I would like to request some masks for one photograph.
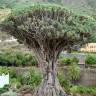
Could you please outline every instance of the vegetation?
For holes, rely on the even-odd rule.
[[[63,73],[64,72],[60,72],[57,77],[58,77],[60,83],[63,88],[64,88],[65,92],[70,93],[70,87],[71,85],[70,80],[66,79]]]
[[[58,62],[60,66],[69,65],[74,63],[78,64],[79,60],[78,62],[78,59],[74,57],[75,58],[70,58],[62,56],[61,58],[61,55],[58,61]]]
[[[55,73],[57,63],[57,59],[59,55],[64,48],[69,49],[69,48],[79,44],[80,45],[84,44],[87,40],[88,42],[88,37],[92,34],[95,27],[95,20],[90,18],[85,18],[87,17],[77,15],[64,8],[55,6],[35,6],[31,8],[33,9],[29,11],[20,15],[14,16],[9,17],[7,21],[4,21],[6,22],[2,24],[2,30],[7,32],[17,38],[19,42],[21,42],[27,45],[31,48],[32,48],[38,59],[40,64],[40,66],[44,74],[43,73],[44,77],[43,82],[39,89],[35,94],[34,96],[46,96],[44,95],[52,96],[53,92],[55,93],[53,94],[57,96],[66,95],[60,86],[56,77],[56,71]],[[52,89],[49,88],[52,87]],[[60,87],[57,87],[58,86]]]
[[[9,86],[7,85],[5,86],[3,87],[5,88],[0,88],[0,94],[1,94],[9,90]]]
[[[7,90],[4,89],[6,89],[6,85],[4,88],[2,88],[0,92],[2,93],[6,91],[8,91],[11,86],[14,87],[16,87],[18,89],[22,88],[24,86],[28,85],[32,87],[33,89],[39,85],[40,85],[40,84],[42,80],[42,76],[39,70],[35,67],[30,68],[30,70],[25,72],[25,73],[21,75],[22,74],[17,74],[15,70],[11,68],[4,67],[0,67],[0,74],[5,73],[3,74],[8,74],[9,72],[10,80],[10,84],[11,85],[7,86]],[[70,86],[72,85],[69,78],[65,78],[64,74],[62,73],[64,72],[59,72],[58,77],[59,80],[61,85],[65,90],[67,93],[70,93]],[[74,74],[72,72],[71,74],[72,78]],[[70,70],[69,71],[70,73]],[[75,79],[76,81],[76,78]]]
[[[39,72],[37,68],[30,68],[29,72],[25,73],[27,74],[20,75],[22,74],[17,74],[15,70],[10,68],[4,67],[0,67],[0,74],[5,73],[3,74],[8,74],[9,72],[10,80],[10,85],[7,86],[7,85],[3,88],[0,89],[0,94],[4,92],[9,90],[9,88],[13,87],[11,88],[15,88],[16,86],[17,90],[26,85],[32,86],[34,88],[38,86],[39,85],[40,85],[42,78],[42,74],[41,76],[40,70]]]
[[[77,65],[73,63],[72,65],[71,63],[71,67],[70,65],[68,71],[69,80],[74,84],[76,80],[79,80],[80,76],[80,69]]]
[[[2,73],[7,74],[9,73],[9,71],[7,67],[0,67],[0,75],[2,75]]]
[[[49,3],[54,4],[58,4],[63,5],[68,7],[74,11],[85,14],[85,13],[90,14],[90,13],[94,13],[94,9],[96,8],[96,1],[94,0],[72,0],[74,1],[70,0],[69,1],[63,0],[39,0],[41,1],[37,0],[0,0],[0,7],[2,8],[6,8],[7,7],[8,8],[20,10],[21,9],[24,7],[32,6],[34,2],[35,4],[40,3],[41,4],[42,3],[46,4],[45,3],[51,4]]]
[[[96,87],[88,87],[77,85],[73,85],[74,82],[71,82],[70,79],[66,78],[63,73],[63,72],[60,71],[58,75],[58,78],[62,87],[63,87],[68,94],[72,93],[75,94],[77,93],[82,94],[87,94],[96,95]],[[75,76],[74,75],[73,73],[71,73],[72,75],[70,76],[74,77],[72,76],[77,77],[78,77],[78,73],[77,76],[76,75]],[[76,78],[74,79],[75,81],[76,79]],[[75,70],[74,72],[76,72]],[[78,78],[77,78],[77,79],[78,79]]]
[[[10,85],[6,85],[5,87],[0,89],[0,94],[1,94],[9,90],[9,88],[11,88],[15,86],[16,86],[17,89],[21,89],[27,85],[28,87],[28,85],[32,87],[32,90],[34,90],[34,88],[38,86],[42,80],[42,76],[40,72],[39,72],[37,68],[33,67],[34,68],[30,68],[30,70],[24,74],[23,75],[17,74],[15,70],[11,68],[11,69],[6,67],[2,67],[2,68],[0,66],[0,73],[6,72],[4,73],[8,73],[9,71],[10,77]],[[71,93],[76,94],[74,93],[85,94],[90,94],[95,95],[96,93],[96,89],[95,87],[91,87],[77,86],[75,84],[75,86],[71,84],[70,80],[64,76],[63,72],[59,72],[58,77],[59,81],[61,85],[68,94]],[[2,70],[2,72],[1,72],[1,68]]]
[[[40,71],[37,70],[39,69],[34,68],[31,68],[31,69],[28,74],[27,72],[24,76],[23,74],[23,79],[22,83],[25,85],[29,85],[33,87],[33,88],[38,86],[39,85],[40,85],[42,78]]]
[[[88,54],[86,58],[85,64],[86,62],[86,64],[91,66],[92,65],[96,65],[96,54]]]
[[[78,86],[74,86],[69,90],[73,93],[88,94],[95,95],[96,95],[96,88],[94,87],[90,87]]]
[[[75,85],[75,84],[80,78],[80,73],[81,73],[80,69],[76,63],[74,62],[72,62],[69,66],[68,65],[66,69],[67,71],[68,72],[65,71],[63,71],[67,73],[64,74],[62,71],[59,72],[58,77],[60,81],[61,86],[65,88],[66,92],[69,92],[67,91],[71,92],[69,91],[71,85]],[[67,88],[68,88],[68,89],[67,90]]]
[[[23,53],[22,51],[18,51],[14,50],[15,51],[10,50],[12,51],[9,50],[7,51],[3,51],[0,55],[0,65],[3,66],[18,66],[16,67],[20,66],[24,66],[22,67],[27,66],[38,66],[38,63],[34,55],[33,57],[32,54],[31,54],[27,52],[28,53]]]
[[[66,80],[62,73],[58,75],[58,76],[61,86],[60,86],[56,77],[56,71],[55,73],[57,63],[57,59],[59,55],[62,50],[71,50],[74,46],[81,46],[89,41],[92,42],[96,42],[96,32],[95,34],[96,29],[95,12],[94,8],[96,7],[96,0],[69,0],[69,2],[66,2],[66,0],[13,0],[0,0],[0,12],[1,10],[2,9],[9,8],[11,9],[7,9],[9,13],[8,14],[5,10],[5,14],[3,10],[0,14],[1,14],[0,21],[3,21],[11,12],[11,11],[15,13],[10,16],[3,24],[2,31],[6,31],[10,34],[17,38],[19,42],[28,45],[28,47],[32,48],[39,62],[39,66],[41,67],[43,75],[43,81],[40,87],[33,96],[46,96],[47,92],[49,96],[53,96],[53,95],[57,96],[66,95],[61,87],[62,86],[67,93],[69,93],[71,84],[69,83],[75,83],[73,82],[80,78],[80,69],[75,65],[79,61],[75,58],[59,58],[60,67],[61,66],[66,65],[70,65],[68,69],[68,80]],[[0,57],[0,65],[7,66],[28,66],[32,65],[37,67],[38,63],[35,57],[30,53],[23,53],[19,51],[9,51],[7,52],[1,52]],[[36,68],[31,70],[30,71],[22,76],[20,75],[17,76],[16,72],[13,70],[8,69],[5,67],[0,67],[0,74],[5,73],[5,74],[10,73],[11,82],[10,83],[11,85],[15,85],[18,89],[23,85],[30,85],[34,87],[38,86],[42,79],[41,73],[40,75]],[[77,92],[78,93],[91,93],[95,94],[95,88],[91,89],[85,89],[85,87],[79,86],[80,87],[74,86],[70,89],[73,93]],[[95,55],[88,55],[86,61],[87,65],[93,65],[92,63],[96,64],[95,63]],[[64,5],[68,7],[67,9],[58,5],[53,6],[49,4],[49,3],[52,3]],[[5,87],[3,91],[0,89],[1,92],[6,92],[4,91],[9,89]],[[76,10],[73,14],[68,8],[72,9],[73,11]],[[34,4],[32,3],[38,3],[37,6],[33,6]],[[38,4],[42,2],[42,7],[41,5]],[[48,3],[48,4],[44,5],[43,4],[44,3]],[[92,17],[88,15],[93,15],[93,17]],[[4,13],[3,15],[1,13],[2,13]],[[82,15],[80,14],[83,13]]]
[[[72,57],[70,58],[66,57],[68,58],[64,57],[66,56],[60,55],[59,60],[59,66],[63,66],[67,65],[67,69],[68,73],[65,74],[67,74],[67,78],[70,82],[74,84],[76,80],[77,81],[80,77],[80,68],[78,66],[78,62],[79,62],[77,58],[74,57],[73,59]]]

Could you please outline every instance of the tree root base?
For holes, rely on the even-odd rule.
[[[50,84],[44,82],[40,85],[43,85],[41,86],[40,87],[35,93],[33,96],[68,96],[63,90],[59,83],[60,82],[56,82],[54,86],[53,86]]]

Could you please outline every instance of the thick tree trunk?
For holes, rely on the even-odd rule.
[[[55,72],[56,68],[55,65],[57,65],[53,63],[53,62],[48,64],[42,64],[44,65],[41,67],[45,69],[43,70],[44,76],[44,80],[43,78],[42,82],[40,86],[33,96],[68,96],[64,91],[60,85],[60,84],[56,76],[56,70]],[[43,66],[45,65],[46,67]]]

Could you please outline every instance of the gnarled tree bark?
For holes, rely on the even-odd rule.
[[[40,65],[41,69],[40,67],[41,70],[42,68],[43,78],[42,82],[40,86],[34,94],[33,96],[68,96],[64,91],[61,86],[56,75],[56,69],[57,61],[56,63],[57,59],[56,56],[53,56],[52,58],[46,61],[46,58],[42,60],[41,67]],[[45,55],[44,57],[46,57]]]
[[[37,88],[37,90],[34,94],[33,96],[68,96],[64,91],[61,86],[56,75],[57,75],[56,72],[57,60],[58,56],[63,48],[60,49],[60,40],[58,44],[55,44],[55,40],[54,42],[47,41],[46,44],[45,43],[42,48],[42,43],[41,45],[40,43],[41,47],[39,49],[35,47],[36,48],[32,50],[36,53],[37,58],[38,56],[38,60],[40,63],[40,68],[42,72],[43,76],[43,78],[42,83],[41,83],[39,88]],[[49,47],[48,44],[51,44],[52,42],[54,47],[52,49],[50,45]],[[59,47],[59,50],[56,50],[56,48],[57,48]],[[59,43],[59,46],[58,45]]]

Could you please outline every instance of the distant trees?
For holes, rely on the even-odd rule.
[[[32,48],[38,59],[44,78],[40,87],[34,95],[35,96],[67,96],[61,87],[56,76],[56,73],[57,59],[62,50],[67,49],[74,46],[75,45],[82,45],[87,42],[91,34],[95,34],[93,33],[95,22],[95,21],[91,19],[84,16],[81,16],[74,14],[68,10],[65,9],[61,7],[53,6],[34,6],[31,10],[23,14],[19,14],[18,16],[11,16],[3,26],[2,29],[12,35],[20,41],[18,42],[21,42],[25,44],[29,47]]]

